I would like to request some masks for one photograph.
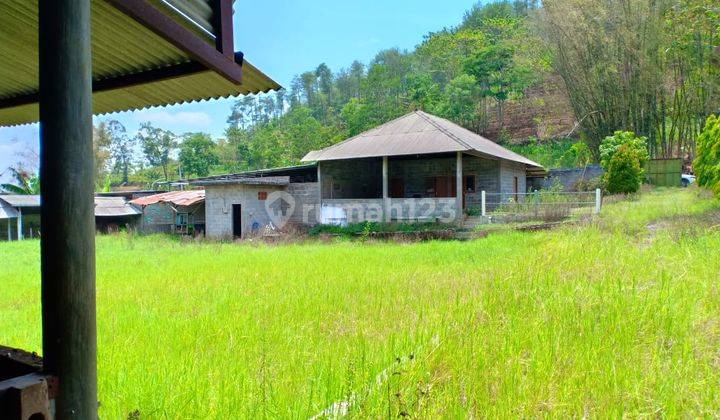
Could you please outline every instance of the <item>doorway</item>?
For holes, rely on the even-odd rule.
[[[232,204],[232,212],[233,236],[237,238],[242,237],[242,206],[239,204]]]

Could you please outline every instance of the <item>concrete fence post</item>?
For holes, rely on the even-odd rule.
[[[486,192],[487,191],[483,190],[481,192],[481,214],[483,217],[486,216]]]
[[[601,210],[602,202],[602,193],[600,188],[595,189],[595,214],[599,214]]]
[[[23,228],[22,209],[18,207],[17,227],[17,239],[18,241],[23,240]]]

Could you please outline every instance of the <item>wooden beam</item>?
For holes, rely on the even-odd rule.
[[[163,38],[179,49],[185,52],[204,65],[209,69],[218,73],[230,81],[238,85],[242,83],[242,67],[236,64],[231,54],[225,55],[217,50],[215,46],[210,44],[196,34],[153,6],[148,0],[106,0],[113,6]]]
[[[214,29],[216,45],[216,49],[225,56],[233,57],[234,51],[233,28],[233,24],[232,17],[233,13],[232,4],[232,0],[212,0],[213,18],[212,24]]]
[[[206,66],[196,61],[150,70],[144,72],[124,75],[116,77],[93,81],[92,88],[95,93],[120,89],[155,82],[173,79],[192,75],[209,70]],[[0,99],[0,109],[8,108],[36,103],[39,101],[39,92],[4,99]],[[243,54],[239,52],[234,54],[234,60],[240,65],[243,61]]]
[[[94,185],[92,127],[91,20],[91,0],[39,0],[40,171],[42,200],[41,205],[41,284],[44,370],[58,377],[59,389],[55,406],[55,419],[96,419],[98,414],[96,348]]]

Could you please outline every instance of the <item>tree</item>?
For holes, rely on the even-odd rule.
[[[639,160],[640,165],[642,168],[649,159],[647,143],[647,138],[636,136],[635,133],[627,131],[616,131],[613,136],[609,136],[604,139],[600,145],[600,161],[601,165],[605,170],[609,169],[610,162],[617,151],[624,146],[634,150]]]
[[[16,184],[8,183],[0,184],[0,190],[7,193],[25,195],[33,195],[40,194],[40,181],[38,175],[27,170],[19,163],[17,166],[8,168],[12,177]]]
[[[125,127],[119,122],[115,120],[111,120],[106,124],[103,135],[107,136],[109,142],[109,146],[110,157],[113,162],[113,173],[122,173],[122,183],[128,183],[129,173],[132,163],[134,152],[135,140],[127,135]]]
[[[136,136],[137,140],[141,145],[145,159],[151,166],[158,167],[162,169],[165,181],[169,181],[168,172],[168,166],[170,159],[170,155],[177,146],[176,136],[172,132],[152,126],[151,122],[147,122],[142,124]]]
[[[183,140],[180,146],[179,160],[185,174],[193,174],[199,176],[207,176],[210,172],[210,168],[219,163],[219,159],[215,151],[215,144],[209,135],[204,133],[188,133],[183,136]]]
[[[704,128],[697,141],[697,155],[693,164],[693,168],[697,178],[698,185],[712,190],[716,196],[720,197],[720,118],[712,114],[708,119]]]
[[[609,193],[614,194],[623,194],[636,193],[639,189],[641,185],[643,177],[643,172],[641,168],[640,159],[637,150],[628,144],[623,144],[612,157],[609,162],[606,177],[606,188]]]
[[[111,158],[111,154],[110,150],[112,139],[111,134],[106,121],[102,121],[98,123],[98,125],[93,127],[93,150],[95,174],[94,173],[96,189],[100,189],[104,186],[108,169],[108,165]]]

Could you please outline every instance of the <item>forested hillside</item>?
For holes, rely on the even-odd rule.
[[[212,139],[200,132],[182,136],[148,125],[133,139],[112,121],[97,128],[98,180],[150,182],[177,174],[179,167],[186,176],[297,164],[306,151],[324,147],[418,108],[442,116],[528,155],[548,166],[585,164],[587,154],[597,160],[600,141],[617,130],[628,130],[647,137],[652,156],[683,156],[693,153],[695,140],[707,116],[718,111],[720,86],[719,70],[720,12],[716,0],[546,0],[541,6],[536,0],[501,1],[471,8],[457,26],[425,35],[413,51],[382,50],[367,64],[356,61],[336,71],[323,64],[299,74],[285,90],[261,96],[239,98],[229,114],[225,139]],[[132,154],[141,148],[143,157]]]

